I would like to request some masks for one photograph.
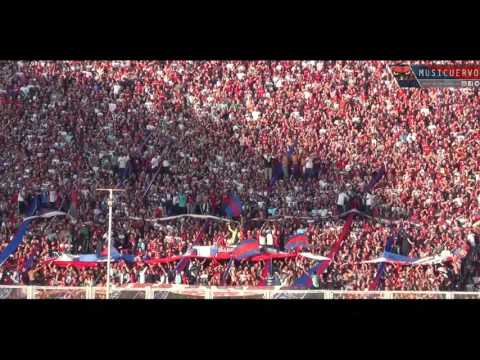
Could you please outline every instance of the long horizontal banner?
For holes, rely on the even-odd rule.
[[[276,222],[291,219],[312,221],[319,220],[332,219],[336,220],[347,216],[350,214],[356,214],[377,222],[384,224],[400,224],[402,220],[396,220],[394,221],[377,217],[373,217],[356,209],[352,209],[339,215],[320,216],[281,216],[266,218],[252,218],[248,221],[253,221]],[[138,221],[142,220],[150,222],[160,222],[185,218],[210,219],[212,220],[237,223],[239,222],[231,219],[219,217],[211,215],[187,214],[183,214],[181,215],[171,216],[160,218],[155,218],[145,219],[138,217],[128,216],[129,219]],[[407,221],[402,222],[407,223],[417,226],[421,226],[420,225]]]
[[[90,255],[75,256],[75,255],[64,254],[59,257],[54,259],[45,260],[45,262],[53,262],[55,265],[64,267],[70,265],[76,267],[94,267],[107,261],[105,257],[97,258],[96,260]],[[198,254],[178,255],[162,258],[141,260],[147,264],[159,264],[176,262],[185,259],[209,259],[218,261],[229,260],[236,257],[232,252],[219,252],[211,256],[203,256]],[[280,259],[293,258],[297,256],[305,257],[317,261],[330,260],[330,258],[305,252],[297,253],[272,252],[252,256],[243,260],[254,262]],[[125,255],[122,257],[112,257],[112,261],[117,261],[126,257]],[[134,261],[138,261],[132,255],[131,260]]]
[[[49,218],[57,216],[67,216],[71,217],[72,216],[64,212],[58,211],[50,211],[52,212],[48,212],[41,215],[32,216],[24,218],[23,220],[24,222],[27,221],[40,218]]]
[[[440,255],[424,257],[422,258],[413,258],[396,254],[389,252],[385,251],[381,257],[374,259],[360,262],[363,263],[388,263],[402,265],[430,265],[437,264],[452,260],[453,256],[449,251],[446,251]]]
[[[239,222],[231,219],[219,217],[211,215],[188,214],[187,214],[181,214],[183,215],[167,216],[169,217],[157,218],[145,219],[138,217],[129,216],[128,218],[132,220],[136,220],[138,221],[142,220],[150,222],[158,222],[165,221],[174,220],[182,218],[189,218],[208,219],[227,222],[239,223]]]
[[[297,254],[299,255],[308,258],[312,260],[319,261],[330,260],[330,258],[328,257],[317,255],[315,255],[311,253],[302,252],[302,253]]]
[[[362,263],[369,263],[376,264],[381,262],[402,265],[432,265],[450,261],[453,257],[451,253],[447,251],[439,255],[420,258],[413,258],[400,255],[385,251],[381,257],[375,259],[359,262]],[[45,262],[52,262],[59,266],[66,266],[70,265],[76,267],[94,267],[107,261],[105,257],[94,259],[91,255],[75,256],[65,254],[55,259],[46,260]],[[179,255],[169,257],[143,260],[147,264],[158,264],[176,262],[185,258],[192,259],[196,258],[203,259],[210,259],[219,261],[232,259],[234,256],[232,252],[219,252],[212,256],[202,256],[197,254]],[[299,253],[287,253],[280,252],[276,253],[267,253],[253,256],[244,260],[254,262],[265,261],[272,259],[280,259],[293,258],[297,256],[301,256],[316,261],[327,261],[331,260],[330,258],[305,252]],[[112,261],[117,261],[127,256],[119,257],[112,257]],[[133,255],[130,261],[134,261]]]

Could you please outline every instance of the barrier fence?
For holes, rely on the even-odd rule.
[[[158,285],[160,286],[110,288],[110,299],[317,299],[321,300],[372,299],[454,299],[480,299],[480,292],[458,292],[404,291],[357,291],[323,290],[296,290],[282,289],[278,287],[264,287],[260,288],[250,287],[213,287],[178,285]],[[106,287],[59,287],[37,286],[0,286],[0,299],[106,299]]]

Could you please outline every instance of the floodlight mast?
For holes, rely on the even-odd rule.
[[[109,192],[109,200],[108,198],[109,213],[108,232],[107,239],[107,282],[106,299],[110,299],[110,288],[111,266],[111,244],[112,222],[113,196],[113,192],[125,192],[125,189],[107,188],[100,188],[95,191],[102,191]]]

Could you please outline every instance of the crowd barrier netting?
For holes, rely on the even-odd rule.
[[[0,299],[27,299],[28,297],[28,288],[26,287],[19,286],[17,287],[1,287],[0,290]]]
[[[303,290],[283,289],[279,287],[218,287],[178,285],[167,285],[141,286],[137,285],[123,288],[112,287],[110,291],[110,299],[189,299],[193,300],[206,299],[271,299],[275,300],[302,299],[335,300],[355,300],[359,299],[372,300],[378,299],[391,300],[409,300],[413,299],[442,300],[463,299],[480,300],[480,292],[444,292],[422,291],[375,291],[321,290]],[[0,286],[0,299],[96,299],[101,300],[106,298],[106,287],[59,287],[37,286]]]
[[[85,299],[89,298],[87,292],[90,290],[87,288],[80,288],[58,287],[60,288],[52,287],[32,287],[32,294],[31,298],[36,299],[66,299],[64,300],[73,299]]]

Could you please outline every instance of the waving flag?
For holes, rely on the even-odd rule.
[[[193,246],[193,249],[196,250],[196,255],[199,257],[203,257],[208,258],[214,256],[218,253],[218,247],[214,245],[210,246],[204,246]]]
[[[241,242],[234,250],[232,254],[232,255],[236,260],[240,260],[256,255],[260,254],[260,250],[257,241],[253,239],[249,240],[246,240]]]
[[[369,290],[375,290],[377,289],[384,272],[385,264],[382,262],[379,267],[377,271],[377,273],[374,280],[373,281],[370,285]],[[389,252],[392,248],[396,237],[392,234],[387,240],[385,251]]]
[[[400,255],[386,251],[385,251],[381,257],[371,260],[361,262],[364,263],[388,263],[402,265],[429,265],[441,263],[452,259],[452,254],[448,251],[443,254],[435,256],[431,256],[420,258],[414,258]]]
[[[29,256],[26,261],[25,268],[27,271],[32,268],[35,260],[36,260],[36,256],[32,256],[34,255],[30,256]]]
[[[62,254],[58,257],[53,260],[56,262],[64,262],[87,263],[99,263],[108,261],[108,250],[106,249],[93,254],[84,254],[80,255],[68,254]],[[135,257],[131,255],[123,255],[111,244],[111,261],[116,261],[122,259],[126,261],[133,262]]]
[[[181,272],[186,268],[190,261],[190,257],[189,259],[188,255],[195,255],[197,250],[193,249],[189,252],[186,253],[178,263],[175,269],[175,270],[177,274]]]
[[[310,268],[307,272],[307,274],[304,274],[297,279],[293,285],[293,287],[304,288],[310,288],[312,285],[312,281],[311,277],[319,270],[322,263],[323,262],[316,262],[315,265]]]
[[[197,250],[192,248],[187,254],[186,253],[179,262],[176,267],[176,272],[177,274],[185,269],[185,267],[189,264],[190,260],[189,255],[193,255],[197,254]],[[201,240],[205,237],[205,233],[208,227],[208,222],[209,221],[205,222],[200,231],[196,237],[193,242],[193,246],[199,244]]]
[[[334,258],[340,247],[343,241],[347,238],[350,233],[353,220],[353,214],[349,214],[343,227],[340,235],[338,240],[337,241],[333,246],[330,251],[327,257],[332,260],[328,260],[321,262],[320,266],[317,270],[317,275],[321,275],[323,271],[327,268],[330,263]]]
[[[15,235],[12,240],[4,249],[0,254],[0,267],[10,256],[10,255],[14,254],[17,249],[22,241],[33,219],[28,220],[24,220],[20,225]],[[34,197],[32,201],[29,204],[27,210],[27,215],[33,216],[36,212],[41,206],[41,204],[38,197]]]
[[[283,171],[281,163],[278,160],[274,159],[276,160],[272,160],[272,177],[270,181],[269,188],[269,192],[271,191],[273,186],[276,182],[277,180],[283,176]]]
[[[39,218],[49,218],[57,216],[68,216],[71,218],[72,218],[70,215],[64,212],[60,211],[50,211],[47,209],[42,209],[38,211],[38,214],[40,215],[31,216],[24,218],[23,222],[27,221],[32,220]]]
[[[113,246],[113,241],[112,241],[110,249],[111,256],[112,258],[116,258],[121,257],[121,255],[117,249]],[[108,257],[108,249],[105,249],[100,253],[100,257]]]
[[[237,195],[233,194],[229,194],[231,195],[228,195],[226,200],[224,204],[225,206],[225,212],[228,217],[233,218],[239,218],[242,212],[242,203]]]
[[[383,165],[382,168],[375,172],[375,173],[372,179],[368,185],[364,188],[363,192],[365,193],[370,192],[373,188],[381,179],[385,174],[385,169]]]
[[[443,252],[442,253],[442,254],[435,256],[430,256],[418,259],[412,264],[414,265],[430,265],[442,263],[446,261],[450,261],[453,260],[453,256],[451,252],[447,250]]]
[[[364,261],[361,263],[388,263],[402,265],[410,265],[415,263],[418,259],[405,256],[389,252],[390,251],[384,251],[384,252],[381,257],[371,260]],[[379,273],[381,277],[382,273],[383,269],[380,267],[377,276]]]
[[[86,267],[95,267],[99,264],[106,263],[108,260],[108,256],[103,256],[99,254],[85,254],[81,255],[67,254],[62,254],[53,259],[47,260],[45,262],[53,261],[55,265],[63,267],[70,265],[77,268]],[[113,262],[121,260],[124,260],[128,262],[134,262],[135,260],[133,255],[122,255],[114,248],[111,253],[111,261]]]
[[[323,261],[319,261],[313,266],[308,270],[307,274],[304,274],[298,278],[295,282],[293,286],[296,287],[307,288],[311,287],[312,283],[311,277],[314,273],[320,276],[323,272],[328,266],[340,248],[343,241],[349,234],[351,230],[351,226],[353,221],[353,214],[349,214],[340,234],[339,238],[333,246],[330,251],[328,255],[327,260]]]
[[[302,256],[310,259],[319,261],[330,260],[330,258],[319,255],[311,254],[313,253],[301,252],[303,253],[298,253],[299,256]]]
[[[386,260],[386,262],[395,264],[404,265],[413,264],[418,259],[389,252],[390,251],[384,251],[383,256]]]
[[[307,248],[310,246],[308,242],[308,238],[306,235],[302,234],[298,234],[296,235],[290,236],[285,245],[285,249],[291,251],[289,250],[294,250],[300,248],[300,249]]]

